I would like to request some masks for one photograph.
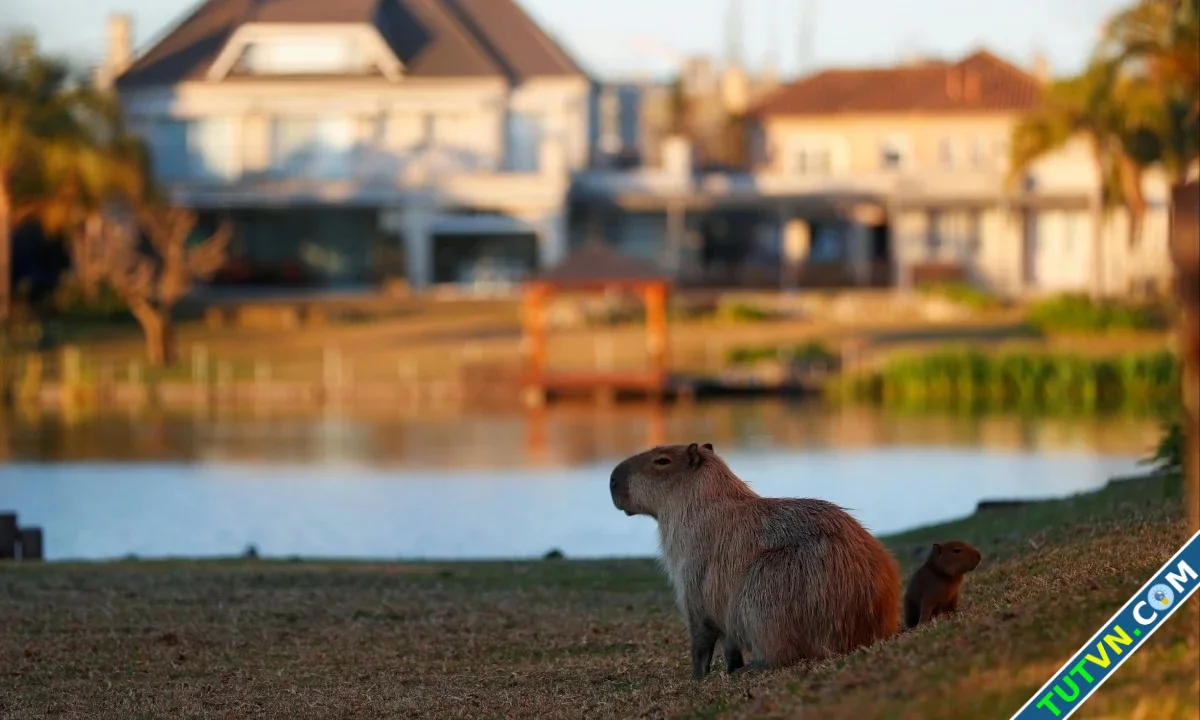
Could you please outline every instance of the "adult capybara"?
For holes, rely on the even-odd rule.
[[[700,679],[708,672],[717,639],[723,638],[727,670],[772,668],[846,652],[898,633],[901,580],[897,563],[887,549],[840,506],[818,499],[763,498],[742,481],[708,444],[659,446],[621,461],[611,473],[610,488],[614,506],[630,515],[649,515],[658,522],[663,563],[690,634],[693,676]]]

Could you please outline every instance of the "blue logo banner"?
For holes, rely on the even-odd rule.
[[[1200,532],[1197,532],[1094,636],[1013,716],[1011,720],[1063,720],[1075,712],[1141,645],[1144,641],[1200,587]]]

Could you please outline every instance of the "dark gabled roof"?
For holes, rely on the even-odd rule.
[[[780,88],[764,99],[751,113],[760,117],[846,114],[863,113],[1019,111],[1031,110],[1040,100],[1041,86],[1035,77],[986,51],[978,51],[957,62],[932,61],[913,65],[885,68],[826,70]]]
[[[622,254],[608,244],[598,240],[587,240],[561,263],[532,278],[533,282],[566,288],[599,285],[631,285],[656,282],[669,283],[671,279],[650,261],[635,259]]]
[[[577,63],[512,0],[205,0],[144,52],[116,81],[119,88],[171,85],[181,82],[202,79],[235,30],[244,23],[368,23],[374,25],[406,68],[408,77],[502,77],[514,82],[544,76],[587,76]]]
[[[584,75],[585,73],[570,55],[512,0],[441,0],[445,5],[457,7],[461,12],[459,19],[475,33],[499,61],[506,65],[514,77],[529,77],[541,75]],[[554,72],[545,72],[552,68]]]

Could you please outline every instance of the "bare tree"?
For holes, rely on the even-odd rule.
[[[196,224],[195,213],[172,207],[151,207],[137,212],[136,221],[93,215],[70,238],[69,249],[75,273],[85,289],[94,294],[101,285],[108,285],[127,306],[144,330],[148,361],[153,366],[165,366],[173,362],[172,314],[176,304],[191,291],[195,280],[208,280],[224,264],[231,233],[226,225],[200,243],[190,243]]]

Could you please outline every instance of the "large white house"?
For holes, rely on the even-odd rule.
[[[132,126],[151,146],[157,175],[178,202],[200,210],[205,223],[230,218],[237,229],[228,277],[252,282],[299,276],[323,285],[358,284],[392,274],[405,276],[416,289],[439,283],[518,278],[562,259],[566,251],[566,197],[573,173],[587,165],[592,145],[593,81],[513,0],[205,0],[142,51],[133,50],[131,21],[124,15],[110,19],[108,56],[99,76],[115,88]]]

